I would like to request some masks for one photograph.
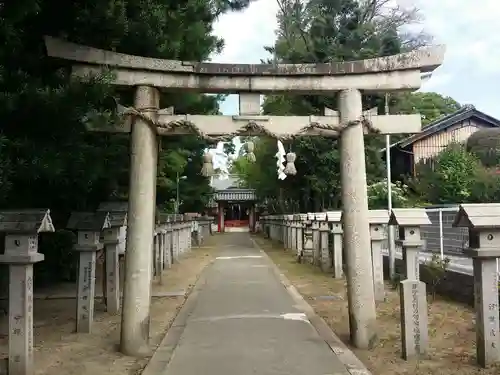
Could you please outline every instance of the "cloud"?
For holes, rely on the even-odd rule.
[[[445,44],[447,48],[444,64],[434,74],[430,81],[422,86],[425,91],[436,91],[442,94],[451,96],[463,104],[473,104],[479,109],[493,116],[500,117],[500,109],[494,99],[497,95],[496,82],[500,81],[500,35],[497,31],[497,25],[500,14],[500,2],[496,0],[481,0],[477,1],[465,0],[417,0],[416,5],[420,8],[425,19],[422,25],[425,31],[435,36],[435,42]]]
[[[275,32],[277,28],[276,16],[278,8],[276,0],[257,0],[250,5],[245,11],[233,13],[224,14],[215,25],[214,32],[216,35],[223,38],[225,42],[225,47],[222,54],[214,57],[214,62],[237,63],[259,63],[261,58],[265,57],[267,53],[262,49],[266,45],[273,45],[275,38]]]
[[[421,10],[424,20],[421,27],[436,38],[434,42],[448,46],[443,66],[436,70],[431,79],[423,84],[423,91],[434,91],[454,98],[463,104],[469,103],[493,116],[500,117],[500,107],[497,103],[497,82],[500,82],[500,35],[497,31],[500,13],[500,0],[395,0],[401,5],[415,4]],[[277,5],[276,0],[258,0],[243,12],[227,14],[221,17],[215,28],[215,33],[226,41],[225,47],[222,54],[213,58],[215,62],[257,63],[268,56],[262,46],[273,44],[275,37]],[[237,114],[237,98],[230,97],[222,107],[225,114]]]

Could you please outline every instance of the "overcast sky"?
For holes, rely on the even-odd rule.
[[[433,35],[436,43],[444,44],[448,47],[444,63],[423,86],[423,91],[433,91],[452,97],[462,104],[473,104],[478,109],[500,119],[500,96],[499,92],[500,80],[500,0],[414,0],[414,4],[420,8],[425,19],[422,25],[425,31]],[[243,12],[225,15],[220,19],[215,28],[216,34],[225,40],[225,47],[222,54],[214,57],[214,62],[259,63],[261,58],[269,57],[262,46],[272,45],[275,37],[277,4],[275,0],[258,0]],[[222,106],[224,114],[237,114],[237,99],[232,95]],[[399,0],[407,3],[413,0]]]

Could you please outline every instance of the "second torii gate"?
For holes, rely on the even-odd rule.
[[[347,274],[350,333],[352,342],[357,348],[369,348],[376,340],[376,316],[372,275],[364,146],[363,134],[369,130],[385,134],[420,132],[421,126],[420,115],[378,116],[371,111],[363,113],[361,92],[381,92],[418,89],[421,84],[421,74],[433,71],[443,62],[444,47],[435,47],[398,55],[359,61],[318,64],[218,64],[156,59],[122,54],[93,48],[46,37],[48,56],[74,61],[73,74],[79,77],[100,74],[105,69],[112,71],[114,85],[136,86],[134,107],[125,109],[126,120],[121,124],[94,130],[131,133],[131,156],[127,243],[121,337],[121,349],[126,355],[148,355],[151,283],[151,250],[154,221],[158,136],[168,136],[176,134],[196,134],[214,141],[240,135],[268,136],[280,139],[309,135],[340,137],[342,202],[344,233],[348,270]],[[187,90],[205,93],[236,93],[240,95],[240,116],[174,115],[172,109],[159,110],[159,90]],[[260,93],[331,94],[339,91],[338,100],[339,113],[328,110],[325,116],[260,116]]]

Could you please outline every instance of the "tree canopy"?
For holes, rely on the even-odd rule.
[[[460,109],[461,105],[451,97],[445,97],[437,93],[431,92],[419,92],[415,93],[403,93],[398,95],[398,99],[395,103],[393,111],[395,113],[413,114],[416,113],[420,114],[422,118],[422,124],[426,125],[432,122],[442,116],[450,114]]]
[[[91,114],[109,115],[117,100],[124,105],[132,106],[133,90],[109,86],[109,77],[104,76],[88,80],[71,80],[68,62],[47,58],[43,40],[45,34],[74,42],[119,52],[150,57],[196,61],[206,60],[223,47],[223,40],[213,35],[213,25],[217,18],[226,12],[245,9],[251,0],[106,0],[94,1],[18,0],[0,3],[0,115],[2,119],[0,134],[0,208],[27,208],[50,207],[56,229],[64,228],[70,212],[76,210],[94,210],[102,201],[126,198],[128,190],[129,150],[129,136],[121,134],[90,133],[85,130],[85,123],[93,120]],[[205,142],[195,137],[162,138],[159,161],[157,191],[158,205],[168,207],[175,196],[177,174],[186,175],[187,180],[181,180],[180,197],[183,202],[182,211],[201,210],[210,193],[209,180],[200,175]],[[161,94],[161,107],[174,106],[176,113],[206,114],[218,112],[219,97],[185,93],[165,93]],[[47,277],[60,277],[68,268],[68,257],[71,247],[71,237],[58,237],[42,244],[41,252],[53,252],[39,267],[47,267]]]
[[[389,4],[384,0],[367,1],[345,0],[311,0],[305,1],[279,0],[278,25],[275,44],[265,48],[272,55],[268,62],[291,63],[346,61],[389,55],[411,50],[428,43],[430,38],[423,34],[402,33],[403,27],[419,21],[419,12],[413,8],[388,8]],[[310,137],[287,142],[285,148],[296,153],[297,157],[295,164],[298,171],[297,176],[289,176],[283,181],[277,180],[275,159],[276,141],[266,140],[255,140],[257,161],[254,165],[239,159],[233,168],[243,174],[247,185],[256,189],[257,195],[271,203],[270,211],[311,210],[317,211],[323,208],[340,208],[340,160],[338,141],[319,137]],[[263,109],[266,114],[283,115],[322,115],[325,108],[337,109],[336,96],[284,95],[270,95],[265,98]],[[373,135],[365,138],[367,178],[369,184],[379,181],[385,176],[385,168],[380,150],[384,145],[384,137]],[[426,109],[425,104],[433,100],[438,101],[438,94],[406,94],[402,95],[391,95],[389,103],[391,113],[411,113],[419,109]],[[365,110],[375,107],[383,114],[385,104],[385,97],[365,94],[363,101]],[[448,104],[437,110],[429,108],[425,115],[431,117],[449,110],[455,101],[442,98]]]
[[[213,23],[223,12],[245,9],[250,0],[183,1],[149,0],[104,0],[91,3],[81,0],[66,2],[51,0],[23,0],[13,2],[3,2],[0,11],[0,36],[3,46],[0,56],[0,112],[3,122],[0,140],[0,157],[1,205],[5,207],[51,207],[56,217],[60,214],[63,223],[68,212],[75,209],[91,209],[104,200],[115,197],[122,198],[126,196],[128,183],[128,137],[122,135],[89,133],[83,128],[89,112],[110,110],[115,98],[124,104],[132,105],[133,91],[115,88],[107,84],[106,76],[88,82],[69,80],[68,63],[46,57],[43,40],[45,34],[100,48],[131,54],[170,59],[201,61],[222,49],[223,41],[212,34]],[[178,172],[189,177],[180,191],[187,210],[200,209],[209,190],[207,179],[199,175],[202,152],[206,145],[195,137],[184,137],[180,139],[162,139],[158,185],[158,204],[164,204],[175,195],[175,177]],[[161,106],[174,106],[177,113],[218,113],[218,96],[162,93]]]

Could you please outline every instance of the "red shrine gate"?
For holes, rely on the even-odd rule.
[[[215,191],[210,202],[212,213],[217,219],[218,232],[230,232],[247,231],[254,232],[257,220],[256,215],[256,196],[254,190],[250,189],[235,187],[232,185],[237,183],[237,179],[232,176],[225,180],[215,180],[212,185]]]

